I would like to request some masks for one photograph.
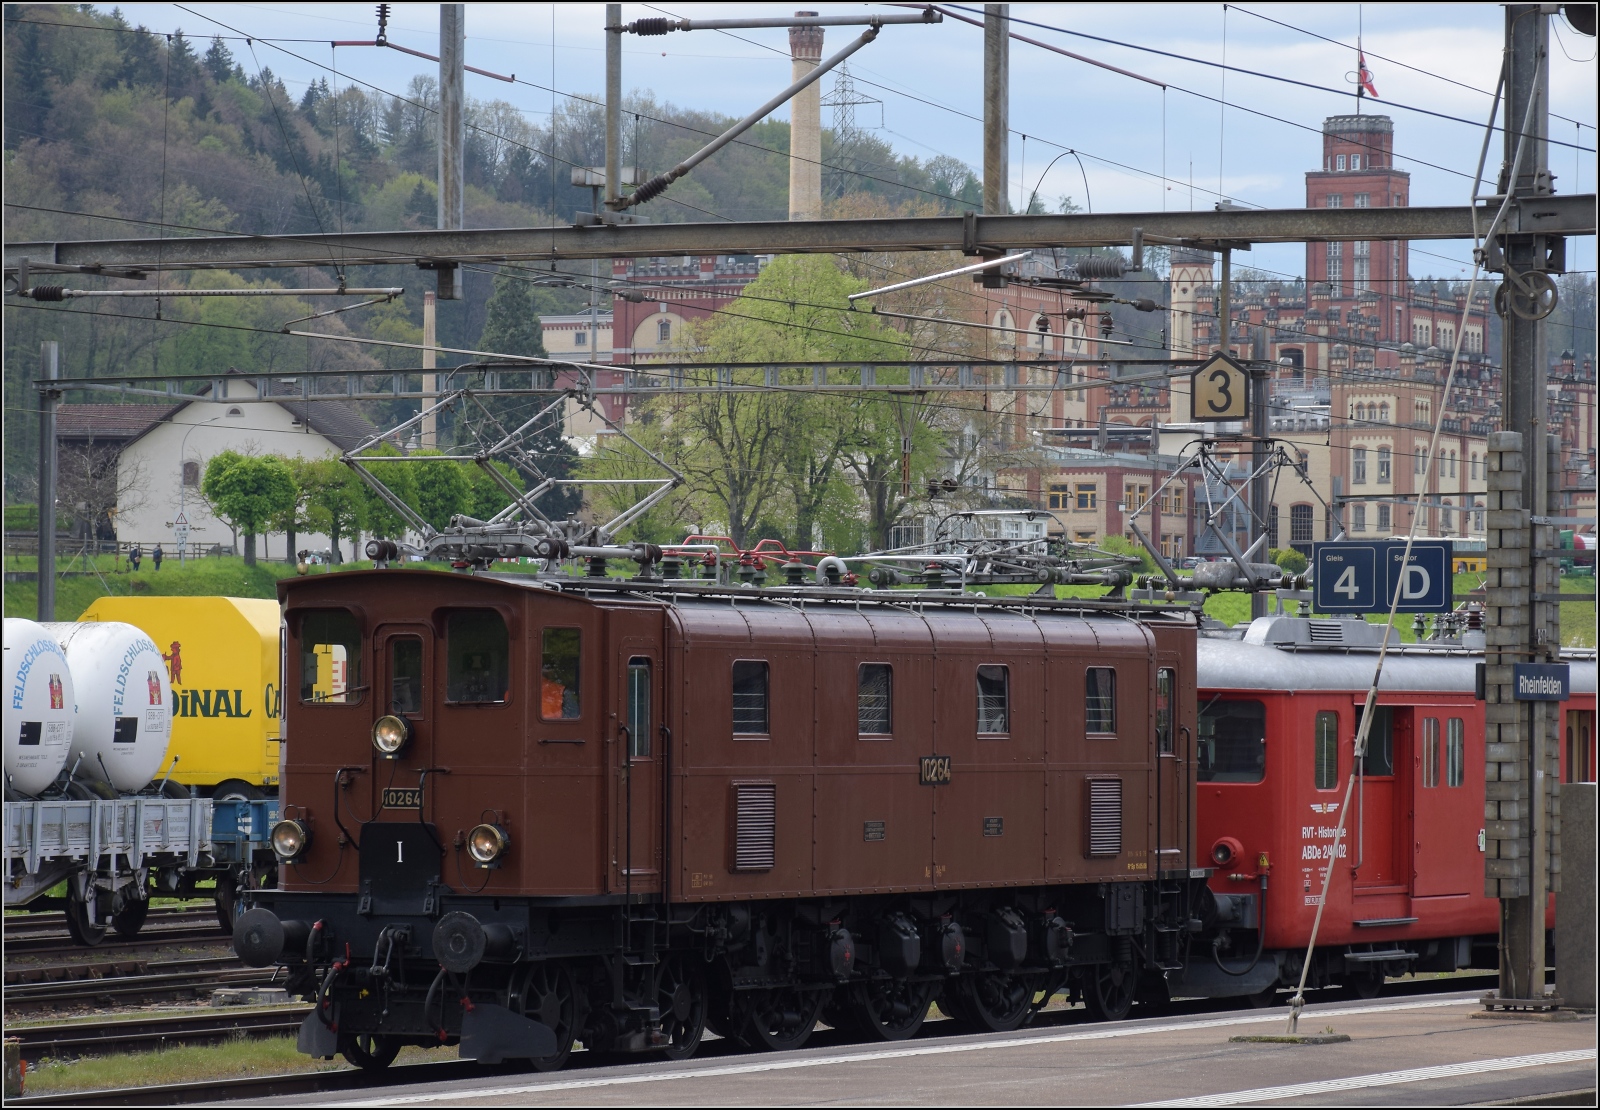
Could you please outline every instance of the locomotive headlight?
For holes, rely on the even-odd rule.
[[[467,840],[467,850],[478,867],[497,867],[509,844],[509,836],[505,829],[496,824],[484,823],[473,828]]]
[[[409,722],[401,717],[393,715],[383,716],[373,725],[372,740],[375,749],[384,758],[395,758],[403,752],[410,740],[412,731]]]
[[[283,819],[273,826],[270,836],[272,847],[278,858],[283,862],[293,862],[305,852],[309,844],[311,837],[309,828],[300,821],[292,819]]]

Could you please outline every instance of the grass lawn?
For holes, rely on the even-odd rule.
[[[274,598],[277,580],[296,574],[293,564],[259,561],[255,567],[246,567],[241,557],[204,557],[181,564],[170,557],[157,572],[147,555],[139,572],[130,571],[126,562],[107,555],[88,560],[59,557],[56,563],[60,571],[83,571],[91,568],[99,574],[70,573],[57,579],[56,619],[73,620],[99,597],[110,595],[220,596]],[[6,583],[4,615],[36,618],[38,590],[36,581]],[[7,556],[4,561],[6,571],[37,572],[36,556]]]

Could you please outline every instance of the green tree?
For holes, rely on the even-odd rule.
[[[341,544],[343,537],[356,538],[362,525],[365,506],[364,487],[357,475],[337,459],[327,458],[305,462],[298,479],[305,494],[307,528],[329,536],[332,560],[336,564],[343,562]]]
[[[437,531],[442,531],[449,523],[452,516],[469,511],[473,500],[472,480],[465,464],[447,459],[431,459],[409,465],[408,469],[413,472],[416,492],[416,507],[420,515]],[[413,457],[437,455],[436,451],[414,452]]]
[[[541,358],[549,357],[542,341],[542,326],[533,295],[534,288],[523,274],[507,269],[497,273],[486,309],[486,320],[478,346],[484,351]],[[578,463],[578,455],[564,435],[564,416],[559,408],[524,443],[545,476],[561,480],[571,479]],[[552,393],[536,392],[524,398],[492,398],[489,408],[507,429],[520,425],[553,400],[554,374],[541,371],[535,375]],[[583,505],[582,492],[574,486],[556,486],[539,498],[537,507],[552,519],[563,519],[576,515]]]
[[[1306,556],[1293,548],[1276,548],[1269,551],[1269,557],[1272,562],[1290,574],[1301,574],[1307,570],[1309,562]]]
[[[244,560],[247,567],[256,565],[256,535],[293,508],[296,497],[294,478],[288,463],[276,456],[246,456],[230,450],[219,453],[209,461],[202,482],[201,491],[216,514],[244,535]]]
[[[362,507],[361,514],[367,531],[379,538],[402,539],[410,527],[409,523],[364,480],[359,487]],[[363,465],[391,494],[414,511],[418,505],[418,490],[412,464],[363,458]],[[378,452],[378,456],[399,456],[399,451],[391,445],[385,444]]]

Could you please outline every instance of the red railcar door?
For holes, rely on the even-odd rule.
[[[1483,822],[1476,800],[1483,796],[1482,788],[1467,790],[1466,732],[1467,716],[1462,707],[1426,706],[1415,709],[1418,720],[1412,760],[1413,832],[1412,889],[1415,896],[1467,895],[1479,885],[1483,865],[1476,849],[1476,835]]]
[[[1408,885],[1410,852],[1401,860],[1399,849],[1407,842],[1411,800],[1400,787],[1402,778],[1408,781],[1412,734],[1412,710],[1408,707],[1378,706],[1369,734],[1365,758],[1357,764],[1357,796],[1355,802],[1355,885],[1358,894],[1365,888],[1391,888]],[[1362,706],[1357,706],[1358,721]]]
[[[659,636],[647,634],[660,628],[659,613],[622,611],[613,614],[610,696],[612,703],[608,716],[612,813],[611,889],[615,893],[653,893],[661,891],[662,785],[661,765],[666,739],[663,729],[663,656]]]

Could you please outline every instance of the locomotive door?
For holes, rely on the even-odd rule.
[[[1412,711],[1410,707],[1378,706],[1369,732],[1366,756],[1357,766],[1357,796],[1355,800],[1355,884],[1358,894],[1365,888],[1396,888],[1407,884],[1410,876],[1410,852],[1400,852],[1409,842],[1410,798],[1403,784],[1408,783],[1412,745]],[[1364,705],[1356,705],[1357,729]]]
[[[612,823],[611,888],[614,893],[653,893],[661,890],[662,761],[665,747],[663,659],[659,639],[625,635],[615,640],[612,662],[612,708],[609,721],[610,783]],[[659,614],[620,612],[612,615],[618,625],[648,619],[659,625]]]
[[[1176,655],[1164,653],[1159,656],[1156,675],[1155,726],[1156,769],[1155,802],[1156,867],[1159,872],[1193,866],[1187,850],[1191,846],[1189,788],[1192,775],[1189,752],[1191,733],[1179,710],[1180,705],[1193,703],[1193,691],[1179,686],[1186,678],[1179,669]]]
[[[381,624],[376,631],[378,704],[380,715],[393,715],[406,719],[412,730],[412,740],[398,761],[381,760],[378,773],[370,776],[372,793],[370,812],[379,820],[402,820],[416,816],[409,811],[382,813],[385,787],[416,787],[417,781],[415,768],[433,767],[433,715],[430,711],[433,675],[433,634],[428,624]],[[399,800],[409,803],[414,799],[403,796]]]
[[[1465,719],[1459,706],[1419,706],[1419,742],[1415,744],[1412,758],[1412,892],[1416,897],[1469,894],[1478,884],[1483,869],[1476,849],[1476,832],[1482,823],[1475,801],[1469,800],[1469,792],[1463,788],[1466,780]],[[1470,798],[1482,798],[1482,790],[1472,791]]]

